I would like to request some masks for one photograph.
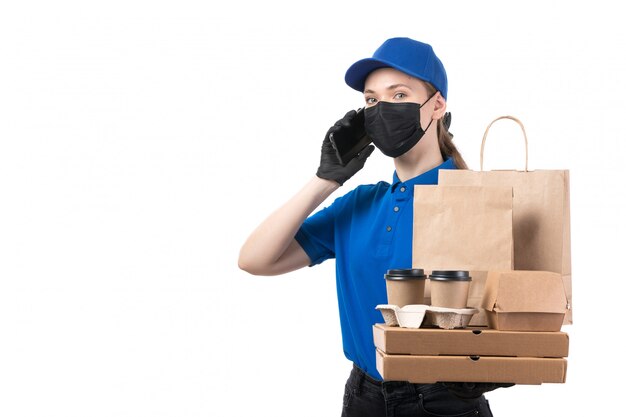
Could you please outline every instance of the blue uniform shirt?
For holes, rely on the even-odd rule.
[[[394,171],[393,183],[380,182],[374,185],[362,185],[335,200],[332,205],[319,211],[305,220],[295,237],[310,258],[312,266],[331,258],[336,258],[336,283],[344,352],[346,357],[375,379],[382,379],[376,368],[375,349],[373,341],[372,325],[383,321],[381,313],[375,309],[377,304],[387,304],[386,287],[384,275],[388,269],[412,268],[412,258],[413,186],[417,184],[438,184],[438,169],[456,169],[451,158],[440,165],[408,181],[401,182]]]

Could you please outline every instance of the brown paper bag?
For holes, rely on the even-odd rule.
[[[512,187],[451,186],[415,185],[414,192],[413,241],[412,263],[414,268],[422,268],[429,272],[433,270],[469,270],[472,277],[468,302],[469,307],[479,308],[488,270],[513,270],[513,238]],[[470,326],[487,326],[486,316],[482,313],[471,318]],[[430,293],[427,281],[426,294],[426,302],[429,303]]]
[[[568,310],[563,324],[572,324],[572,302],[569,187],[569,170],[542,170],[528,171],[528,142],[523,124],[517,119],[511,116],[502,116],[491,122],[485,132],[482,143],[480,158],[480,171],[460,170],[439,170],[439,185],[470,185],[487,187],[496,186],[507,186],[513,188],[513,212],[514,270],[535,270],[556,272],[562,275],[568,301]],[[483,171],[483,155],[486,138],[492,123],[502,119],[514,120],[521,127],[526,144],[526,163],[524,171]]]
[[[413,242],[413,263],[416,267],[431,270],[483,270],[500,269],[509,270],[513,269],[512,200],[512,187],[449,186],[425,185],[416,185],[414,191]]]

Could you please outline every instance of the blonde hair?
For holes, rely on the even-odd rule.
[[[446,118],[445,116],[437,121],[437,134],[439,147],[442,157],[444,160],[452,158],[455,165],[458,169],[468,169],[468,166],[452,141],[453,135],[448,130],[444,121]],[[434,94],[438,91],[432,84],[425,82],[426,87],[430,95]]]

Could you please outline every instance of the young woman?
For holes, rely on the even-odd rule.
[[[291,199],[267,218],[250,236],[240,251],[239,267],[255,275],[277,275],[335,258],[338,300],[344,352],[355,365],[346,383],[343,416],[491,416],[489,405],[482,393],[496,387],[491,385],[412,384],[398,381],[384,382],[376,369],[372,325],[382,320],[375,305],[387,303],[384,275],[388,269],[411,268],[413,201],[413,186],[417,184],[437,184],[439,169],[467,168],[452,141],[452,135],[448,133],[449,115],[446,111],[447,81],[445,69],[430,45],[406,38],[393,38],[384,42],[371,57],[358,61],[348,69],[345,78],[348,85],[364,94],[365,128],[376,147],[394,160],[395,170],[392,181],[360,186],[334,201],[332,205],[309,216],[322,202],[364,166],[375,147],[370,145],[345,166],[340,163],[330,141],[330,134],[350,125],[356,113],[352,110],[327,131],[322,146],[320,164],[316,175]]]

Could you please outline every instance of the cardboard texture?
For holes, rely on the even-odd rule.
[[[526,154],[526,164],[525,171],[482,171],[483,150],[490,125],[485,132],[481,149],[481,171],[461,170],[439,170],[439,184],[443,186],[469,186],[498,187],[507,186],[513,188],[513,226],[514,252],[514,270],[533,270],[554,272],[562,275],[568,302],[568,310],[564,319],[564,324],[572,324],[571,243],[569,170],[542,170],[528,171],[528,154]],[[526,140],[524,128],[520,121],[510,116],[505,116],[495,120],[506,118],[516,121],[521,127]],[[508,268],[476,268],[488,270],[510,269]]]
[[[479,308],[480,312],[472,317],[470,326],[487,326],[488,322],[485,314],[481,307],[482,298],[487,271],[513,269],[513,204],[512,187],[448,187],[425,185],[416,185],[414,199],[413,240],[412,268],[424,268],[427,274],[434,270],[469,270],[471,278],[467,307]],[[431,304],[430,283],[427,279],[425,293],[425,304]]]
[[[430,356],[450,355],[465,356],[469,355],[490,356],[535,357],[567,357],[569,348],[569,335],[562,332],[507,332],[488,329],[463,329],[449,330],[430,328],[411,329],[389,326],[382,324],[375,324],[373,328],[373,335],[376,348],[387,354],[421,355]]]
[[[487,327],[488,325],[486,314],[482,307],[482,300],[484,292],[484,289],[487,277],[487,271],[470,271],[471,280],[468,298],[467,307],[475,308],[479,310],[479,312],[473,316],[469,324],[471,326],[480,326]],[[431,305],[430,288],[430,280],[426,280],[424,304]],[[427,269],[426,273],[429,274],[431,271]]]
[[[493,382],[538,385],[544,383],[564,383],[566,378],[567,360],[563,358],[535,358],[472,356],[424,356],[402,355],[389,355],[377,349],[376,356],[377,369],[384,380],[408,381],[414,383],[459,382]]]
[[[457,309],[453,309],[442,307],[436,307],[422,304],[420,305],[407,305],[401,308],[395,305],[385,304],[379,304],[375,308],[380,311],[383,317],[385,324],[389,326],[397,326],[409,328],[432,327],[437,327],[446,329],[463,328],[467,327],[472,316],[479,311],[473,308]]]
[[[567,298],[561,275],[557,273],[542,271],[489,271],[486,283],[482,306],[485,310],[490,328],[502,330],[535,331],[560,331],[567,309]]]
[[[446,186],[414,185],[413,243],[412,262],[414,268],[422,268],[426,270],[456,270],[481,271],[513,269],[512,187]]]
[[[455,382],[494,382],[524,384],[565,383],[569,342],[568,335],[559,331],[561,323],[572,324],[572,308],[569,188],[569,171],[528,171],[528,146],[523,124],[509,115],[495,119],[486,129],[481,150],[481,170],[440,170],[438,186],[416,185],[414,197],[412,268],[422,268],[428,273],[433,270],[468,270],[473,278],[467,305],[482,310],[469,322],[472,326],[489,324],[498,329],[520,329],[513,332],[480,328],[457,330],[429,329],[408,329],[374,325],[374,339],[377,349],[377,369],[385,380],[409,381],[414,383]],[[487,134],[493,122],[504,118],[512,119],[521,126],[526,142],[526,171],[483,171],[482,155]],[[425,291],[425,304],[432,302],[428,280]]]

